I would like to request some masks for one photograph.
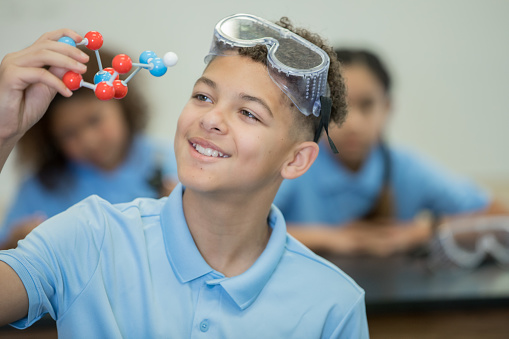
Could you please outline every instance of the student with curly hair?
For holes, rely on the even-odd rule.
[[[30,231],[44,220],[57,214],[92,194],[96,194],[112,203],[128,202],[138,197],[158,197],[168,194],[177,181],[175,160],[172,147],[163,147],[146,137],[143,133],[148,117],[148,110],[135,84],[129,86],[129,93],[123,100],[99,101],[90,90],[78,90],[70,99],[58,94],[52,101],[43,117],[22,137],[17,146],[20,165],[30,170],[30,174],[23,181],[0,228],[0,249],[16,247],[17,241],[24,238]],[[93,78],[98,69],[98,64],[90,61],[87,72],[83,76],[85,81],[93,83]],[[108,66],[115,55],[101,48],[101,59]],[[95,59],[95,55],[87,49],[90,58]]]

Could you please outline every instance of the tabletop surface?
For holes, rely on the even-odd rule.
[[[500,305],[509,306],[509,270],[500,267],[493,263],[487,263],[473,270],[457,268],[439,269],[430,269],[427,258],[422,256],[409,256],[401,255],[387,258],[323,256],[336,265],[353,278],[366,292],[366,303],[368,310],[411,309],[429,309],[486,305],[491,306]]]

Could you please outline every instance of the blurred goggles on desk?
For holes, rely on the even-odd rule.
[[[430,248],[430,263],[435,267],[451,263],[457,266],[465,268],[474,268],[480,265],[489,257],[493,259],[500,265],[509,268],[509,217],[503,216],[486,216],[467,219],[458,220],[442,225],[436,237],[433,241]]]
[[[242,47],[252,47],[262,44],[266,46],[268,51],[267,60],[268,71],[271,78],[276,84],[291,100],[302,113],[307,116],[312,114],[318,117],[321,111],[321,104],[320,97],[327,95],[327,77],[330,60],[326,52],[320,48],[296,34],[280,26],[256,16],[244,14],[237,14],[223,19],[216,25],[212,43],[209,53],[205,59],[206,64],[210,62],[214,56],[223,56],[232,55],[232,51]]]

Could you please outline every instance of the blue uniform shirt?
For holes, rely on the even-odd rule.
[[[305,174],[293,180],[284,180],[278,192],[274,204],[279,207],[288,223],[303,224],[319,224],[339,225],[349,223],[365,216],[372,208],[382,188],[384,180],[384,156],[380,147],[374,148],[359,172],[354,173],[340,164],[331,152],[321,145],[321,149],[315,162]],[[469,181],[451,174],[412,152],[397,148],[389,148],[391,166],[390,185],[395,205],[395,219],[402,221],[410,221],[425,209],[437,215],[450,215],[479,210],[489,205],[489,196]]]
[[[32,217],[36,214],[51,217],[63,211],[74,204],[93,194],[98,195],[112,203],[118,203],[127,202],[139,197],[160,197],[157,189],[149,184],[150,179],[156,175],[158,169],[162,171],[165,176],[177,181],[175,155],[172,147],[162,148],[144,137],[139,136],[134,139],[127,159],[116,169],[110,172],[103,171],[86,164],[70,163],[69,170],[73,181],[68,185],[51,190],[43,186],[35,176],[28,178],[20,187],[0,230],[0,244],[4,241],[14,226],[24,219]]]
[[[182,205],[183,188],[179,183],[169,197],[158,200],[142,198],[124,204],[112,205],[96,196],[92,196],[42,224],[14,249],[0,252],[0,259],[10,265],[22,280],[28,294],[29,306],[28,316],[11,325],[20,328],[27,327],[47,312],[56,319],[59,335],[64,338],[302,338],[368,338],[368,333],[364,302],[364,291],[339,269],[313,253],[286,233],[285,223],[280,211],[273,206],[268,219],[272,232],[267,246],[255,263],[241,275],[229,278],[211,268],[202,257],[194,242],[185,220]]]

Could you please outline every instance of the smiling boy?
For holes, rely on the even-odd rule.
[[[206,335],[215,338],[368,338],[363,291],[339,269],[314,254],[287,234],[284,219],[272,202],[282,180],[295,178],[306,172],[318,154],[318,147],[312,138],[321,132],[320,117],[328,116],[325,82],[330,59],[323,50],[296,35],[254,16],[238,15],[223,19],[218,25],[207,67],[194,86],[191,97],[180,115],[175,136],[175,149],[180,183],[169,197],[158,200],[140,198],[128,204],[112,205],[94,195],[46,222],[29,235],[16,249],[0,253],[0,323],[14,322],[14,327],[28,327],[48,311],[57,321],[59,335],[63,337],[193,338]],[[33,65],[62,65],[69,69],[79,69],[77,62],[85,62],[76,51],[53,42],[65,33],[79,42],[80,36],[63,30],[48,34],[35,43],[25,59],[7,58],[0,69],[0,95],[21,98],[34,84],[42,85],[36,76],[20,81]],[[329,72],[329,85],[334,104],[331,118],[338,122],[344,118],[344,92],[340,76]],[[0,154],[5,155],[24,129],[18,124],[2,139]],[[276,39],[282,52],[302,46],[309,55],[298,52],[284,62],[284,55],[273,54]],[[32,105],[20,104],[13,108],[3,104],[0,108],[0,118],[9,117]],[[222,27],[221,23],[240,26],[254,35],[240,37]],[[299,57],[310,64],[318,56],[319,64],[300,70],[292,63]],[[66,93],[59,81],[44,82],[51,90]],[[44,58],[33,50],[52,50],[51,57]],[[316,72],[321,71],[319,76],[300,77],[303,73]],[[45,104],[35,101],[40,110]],[[52,68],[53,75],[62,73]]]

